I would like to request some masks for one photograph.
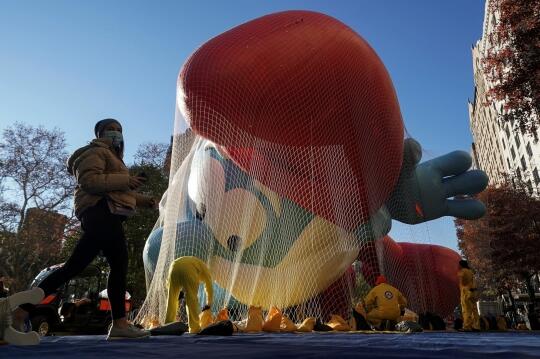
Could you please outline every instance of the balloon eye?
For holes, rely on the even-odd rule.
[[[228,239],[227,241],[227,245],[230,250],[232,251],[236,251],[240,248],[242,241],[240,237],[236,235],[231,235]]]

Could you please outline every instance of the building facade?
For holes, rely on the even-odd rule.
[[[491,0],[486,0],[486,8],[485,12],[482,37],[472,49],[473,69],[475,87],[474,98],[468,103],[469,111],[470,126],[473,138],[472,153],[474,167],[485,171],[489,177],[491,185],[497,185],[504,181],[506,173],[520,178],[525,183],[530,194],[536,196],[540,195],[540,144],[539,139],[516,128],[515,124],[504,122],[499,119],[503,109],[503,102],[485,103],[485,94],[490,88],[490,83],[483,71],[483,60],[486,56],[489,49],[497,46],[496,37],[491,36],[494,32],[498,17],[497,13],[492,11],[490,6]]]

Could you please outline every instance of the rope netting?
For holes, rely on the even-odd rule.
[[[392,219],[386,204],[391,198],[403,168],[405,135],[397,98],[386,69],[371,47],[355,32],[335,19],[318,13],[291,11],[265,16],[236,27],[208,41],[191,56],[182,68],[178,81],[177,111],[169,187],[160,204],[160,218],[148,240],[144,253],[148,295],[137,319],[147,326],[163,324],[167,302],[167,276],[170,263],[180,256],[196,256],[207,263],[215,282],[214,312],[227,306],[233,319],[245,318],[249,306],[278,307],[294,321],[310,316],[326,318],[332,313],[347,318],[352,305],[367,293],[378,274],[385,274],[407,295],[415,310],[431,309],[439,300],[438,283],[429,283],[430,278],[412,278],[418,273],[435,271],[435,262],[427,257],[438,247],[404,248],[387,237]]]

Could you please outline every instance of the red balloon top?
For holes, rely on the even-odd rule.
[[[195,132],[219,145],[238,165],[268,187],[313,212],[343,227],[352,228],[366,221],[388,198],[397,180],[401,168],[403,145],[403,126],[397,98],[390,78],[382,62],[370,46],[354,31],[339,21],[326,15],[308,11],[287,11],[264,16],[238,26],[210,40],[195,51],[184,66],[178,79],[179,103],[185,117]]]

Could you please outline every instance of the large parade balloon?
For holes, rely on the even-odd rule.
[[[419,143],[405,136],[396,94],[389,76],[379,58],[365,40],[341,22],[323,14],[306,11],[288,11],[265,16],[236,27],[210,40],[194,52],[184,65],[178,78],[177,103],[179,113],[188,125],[188,131],[181,130],[182,119],[178,118],[172,154],[171,180],[160,206],[160,218],[146,244],[144,258],[148,287],[148,296],[139,316],[163,322],[167,268],[176,257],[195,256],[208,265],[216,286],[215,307],[227,306],[241,317],[251,304],[268,309],[276,305],[294,318],[327,317],[331,314],[347,315],[350,308],[378,274],[384,274],[409,296],[412,308],[446,314],[456,305],[457,254],[451,250],[431,245],[397,244],[387,237],[392,220],[415,224],[446,216],[474,219],[484,215],[484,205],[469,196],[483,190],[488,180],[482,171],[469,171],[471,159],[467,152],[457,151],[420,163],[422,151]]]

